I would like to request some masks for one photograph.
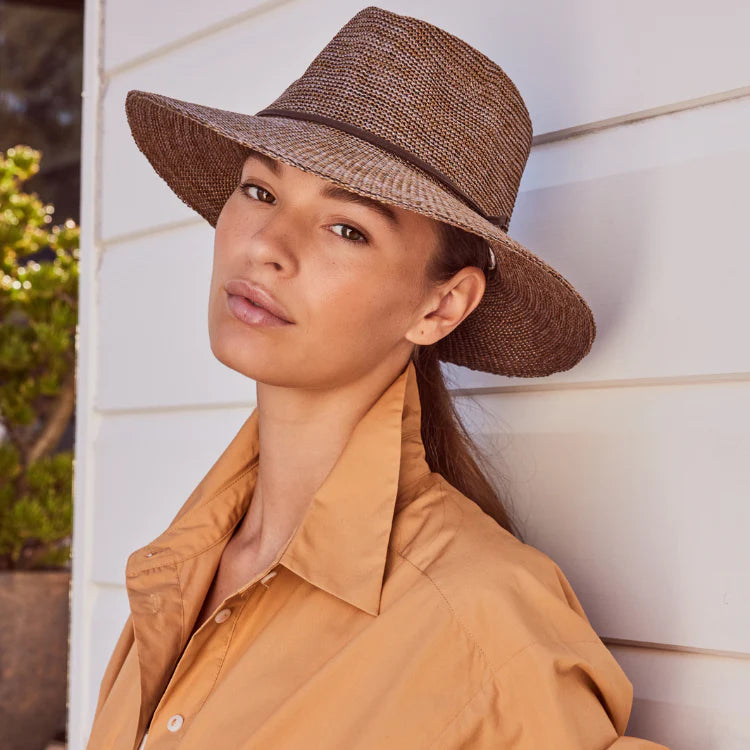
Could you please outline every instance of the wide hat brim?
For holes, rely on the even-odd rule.
[[[176,195],[214,227],[225,203],[238,184],[241,168],[250,148],[360,194],[457,226],[485,238],[496,256],[497,272],[488,279],[482,300],[463,322],[437,343],[439,359],[475,370],[516,377],[539,377],[570,369],[589,352],[597,331],[593,315],[585,300],[559,272],[469,207],[433,177],[407,161],[356,136],[317,122],[271,116],[257,116],[214,108],[145,91],[129,90],[126,99],[126,117],[138,148]]]

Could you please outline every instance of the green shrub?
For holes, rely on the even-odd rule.
[[[75,365],[78,295],[79,228],[70,218],[61,225],[51,226],[54,206],[41,202],[36,194],[22,192],[22,184],[39,171],[40,152],[27,146],[15,146],[0,156],[0,373],[0,423],[4,431],[0,438],[0,569],[25,569],[59,567],[69,564],[71,535],[73,451],[55,451],[75,411]],[[54,253],[54,260],[38,260],[32,256],[47,248]]]

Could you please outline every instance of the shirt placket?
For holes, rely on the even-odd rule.
[[[257,580],[245,586],[226,598],[190,638],[154,711],[148,730],[138,750],[161,750],[178,746],[185,738],[192,720],[199,712],[217,683],[238,622],[247,607],[257,607],[278,571],[274,568]],[[191,685],[189,694],[181,689],[181,684]],[[203,691],[198,686],[206,686]]]

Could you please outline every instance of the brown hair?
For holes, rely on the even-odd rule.
[[[479,448],[468,432],[459,415],[446,385],[437,354],[436,344],[425,346],[416,345],[411,357],[415,364],[422,411],[421,433],[427,460],[431,470],[438,473],[518,539],[523,540],[522,535],[511,515],[502,496],[489,477],[494,473],[497,484],[505,484],[504,478],[493,472],[488,458]],[[429,282],[440,283],[450,278],[465,266],[477,266],[487,274],[491,274],[489,252],[486,240],[479,236],[443,222],[439,222],[439,242],[427,268],[426,277]]]

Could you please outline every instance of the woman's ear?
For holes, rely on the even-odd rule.
[[[421,346],[433,344],[449,334],[474,310],[481,300],[486,287],[486,277],[482,270],[473,266],[467,266],[458,271],[451,279],[435,287],[429,292],[425,303],[418,318],[405,334],[406,339]]]

